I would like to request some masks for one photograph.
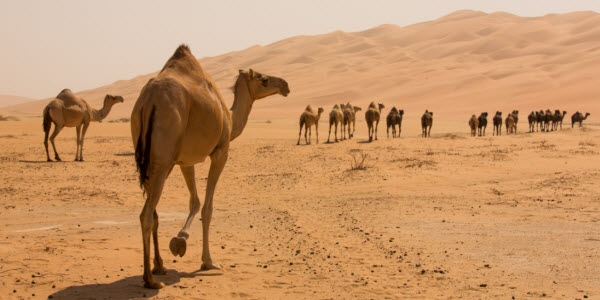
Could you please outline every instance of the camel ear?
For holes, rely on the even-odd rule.
[[[244,71],[245,70],[239,69],[239,74],[241,75]]]

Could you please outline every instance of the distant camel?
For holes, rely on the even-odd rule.
[[[325,110],[321,107],[318,108],[318,112],[319,113],[315,114],[311,106],[309,104],[301,115],[299,125],[300,123],[300,128],[299,137],[297,145],[301,144],[300,143],[301,133],[303,125],[305,126],[305,138],[306,144],[311,144],[311,138],[312,130],[311,128],[314,124],[316,131],[316,141],[318,145],[318,132],[319,120],[321,115]],[[307,130],[309,134],[307,139]]]
[[[574,125],[574,124],[578,122],[579,122],[579,127],[582,127],[582,121],[586,120],[589,115],[590,117],[590,113],[588,112],[584,115],[580,112],[578,111],[574,114],[573,114],[571,118],[572,122],[572,129]]]
[[[506,130],[507,134],[513,133],[515,134],[517,133],[516,126],[515,118],[513,114],[511,113],[510,115],[509,113],[505,121],[506,126]]]
[[[45,133],[44,144],[47,156],[47,161],[51,161],[48,149],[48,137],[51,125],[54,122],[55,128],[49,139],[53,147],[56,161],[61,161],[55,146],[55,138],[64,127],[76,127],[77,140],[76,141],[77,147],[76,152],[75,161],[84,161],[82,153],[85,135],[90,122],[101,121],[109,114],[113,105],[124,102],[123,98],[119,96],[106,95],[104,101],[102,109],[98,110],[94,109],[82,98],[77,96],[68,89],[64,89],[47,105],[43,111],[43,129]]]
[[[555,113],[553,123],[554,121],[555,130],[558,130],[559,126],[562,131],[562,125],[564,117],[567,113],[568,112],[564,111],[561,113],[560,110],[556,110]]]
[[[335,142],[338,142],[337,134],[338,128],[338,123],[340,126],[340,130],[342,129],[343,115],[341,107],[339,104],[335,104],[331,112],[329,114],[329,134],[327,142],[328,143],[330,142],[330,138],[331,130],[332,126],[335,125],[334,134],[335,138]],[[341,135],[340,133],[340,137],[341,139]]]
[[[396,136],[396,124],[399,124],[400,118],[401,118],[399,112],[396,107],[393,107],[388,114],[386,118],[387,132],[387,136],[389,139],[389,132],[390,126],[392,129],[392,135],[394,139]]]
[[[209,249],[209,228],[213,211],[213,197],[218,179],[228,159],[230,143],[240,135],[246,126],[252,107],[256,100],[278,94],[286,97],[290,92],[288,84],[284,79],[262,74],[251,69],[247,71],[240,70],[233,89],[233,104],[229,110],[226,103],[213,80],[202,68],[187,46],[181,44],[166,63],[160,72],[143,87],[131,114],[131,132],[140,184],[143,189],[146,199],[140,218],[142,233],[144,265],[143,279],[147,288],[160,289],[165,285],[155,280],[152,274],[163,274],[167,272],[159,253],[158,234],[158,215],[156,209],[166,180],[175,165],[179,165],[190,193],[189,204],[189,214],[184,226],[176,237],[172,238],[169,247],[174,256],[184,256],[187,247],[188,231],[196,215],[200,210],[200,201],[197,194],[194,166],[210,157],[210,166],[206,182],[206,194],[201,213],[203,243],[201,270],[220,269],[213,261]],[[151,270],[151,241],[152,237],[154,241],[154,268]]]
[[[553,119],[553,115],[551,111],[548,109],[547,109],[544,115],[544,128],[546,132],[551,131],[552,131],[551,126],[550,128],[550,123]]]
[[[468,124],[471,130],[471,136],[474,137],[477,135],[477,129],[479,125],[479,122],[477,117],[475,116],[477,115],[472,115],[472,116],[469,120]]]
[[[538,111],[540,112],[536,112],[536,116],[537,118],[536,123],[537,121],[537,126],[539,127],[539,131],[544,131],[544,126],[543,124],[545,120],[545,114],[543,110]]]
[[[514,125],[515,135],[517,131],[518,121],[518,117],[519,111],[517,110],[513,110],[512,113],[511,113],[515,123]]]
[[[369,138],[369,142],[373,142],[373,135],[375,140],[377,140],[377,133],[378,125],[380,118],[381,110],[386,107],[382,103],[376,104],[375,102],[371,102],[365,114],[365,118],[368,128]]]
[[[528,116],[529,127],[529,131],[530,133],[535,131],[535,125],[537,120],[536,113],[537,112],[532,111]]]
[[[350,103],[348,103],[344,106],[343,113],[343,121],[344,127],[347,126],[348,132],[348,138],[350,139],[354,136],[355,127],[356,111],[361,110],[359,109],[361,108],[350,105]],[[350,126],[352,123],[352,132]]]
[[[426,110],[421,119],[422,131],[422,137],[430,137],[430,133],[432,125],[433,119],[433,112],[428,112],[430,111]]]
[[[494,126],[493,135],[501,135],[502,121],[503,121],[502,116],[502,112],[499,111],[498,110],[493,118],[493,124]]]
[[[485,136],[485,132],[487,127],[487,121],[488,113],[486,112],[482,112],[480,116],[478,118],[479,123],[478,127],[479,131],[479,136]]]

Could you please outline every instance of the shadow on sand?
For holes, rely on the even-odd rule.
[[[26,160],[19,160],[19,162],[24,163],[72,163],[77,162],[73,160],[61,161],[54,161],[56,160],[50,161],[42,160],[38,161]]]
[[[113,154],[116,156],[134,156],[134,153],[133,152],[129,152],[127,153],[119,153]]]
[[[124,278],[115,282],[104,284],[91,284],[76,286],[71,286],[48,296],[49,299],[111,299],[122,300],[136,298],[150,298],[155,296],[160,293],[160,290],[156,290],[144,288],[142,276],[138,275]],[[166,275],[155,275],[155,279],[164,283],[166,287],[179,283],[181,278],[194,278],[200,276],[219,276],[223,273],[217,273],[203,272],[199,270],[189,273],[183,272],[179,272],[175,270],[169,270]]]

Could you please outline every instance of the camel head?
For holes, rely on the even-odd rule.
[[[591,115],[588,111],[585,115],[586,118]]]
[[[247,82],[249,91],[251,95],[253,95],[254,100],[261,99],[275,94],[279,94],[285,97],[290,93],[289,85],[284,79],[277,77],[266,75],[253,70],[254,69],[249,69],[248,73],[242,70],[239,70],[239,76],[244,76]]]
[[[123,97],[121,96],[114,96],[107,94],[105,97],[104,101],[104,105],[107,106],[111,106],[118,103],[123,103],[124,101]]]
[[[399,110],[399,114],[402,115],[404,114],[404,110]]]
[[[359,108],[361,107],[355,106],[353,108],[355,112],[361,111],[363,109]]]
[[[512,114],[516,116],[518,116],[519,111],[517,110],[513,110]]]
[[[319,115],[324,112],[324,109],[321,107],[318,108],[318,113]]]
[[[486,117],[487,119],[488,113],[486,112],[482,112],[481,115],[482,116]]]
[[[567,111],[564,111],[562,112],[563,116],[567,114]]]
[[[378,104],[379,110],[380,111],[384,108],[386,107],[381,103]]]

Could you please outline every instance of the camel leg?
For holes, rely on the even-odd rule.
[[[430,124],[427,136],[430,137],[430,134],[432,126]]]
[[[318,132],[318,120],[315,124],[316,134],[316,141],[317,145],[319,143]]]
[[[79,161],[83,162],[84,161],[83,156],[83,148],[85,135],[89,126],[89,123],[87,123],[83,125],[82,133],[80,143],[80,148]]]
[[[309,145],[312,141],[312,127],[308,127],[309,133]]]
[[[355,121],[353,121],[353,125],[352,136],[352,138],[355,132]]]
[[[334,132],[335,138],[335,142],[338,142],[337,134],[338,130],[338,124],[336,121],[335,126]]]
[[[387,138],[389,138],[389,132],[390,126],[387,126],[386,133],[387,131]]]
[[[158,224],[155,225],[155,222],[156,207],[161,196],[165,181],[172,167],[155,167],[149,180],[145,184],[147,194],[147,198],[143,209],[140,215],[140,221],[142,230],[143,244],[144,268],[144,273],[143,278],[146,288],[157,289],[161,289],[165,285],[162,283],[154,280],[150,266],[150,240],[156,225],[156,232]],[[154,247],[158,247],[156,243]]]
[[[177,237],[172,238],[169,246],[171,251],[174,256],[179,256],[183,257],[185,254],[187,246],[186,242],[189,237],[188,231],[194,218],[200,209],[200,201],[197,195],[197,192],[195,180],[195,172],[193,164],[192,166],[180,166],[181,171],[183,175],[190,194],[189,205],[189,209],[190,211],[187,219],[183,227],[178,234]],[[155,260],[155,270],[157,267],[157,263]],[[162,261],[160,261],[160,265],[162,265]]]
[[[308,145],[309,144],[307,135],[308,133],[308,127],[306,124],[305,129],[305,135],[304,133],[305,139],[305,143]]]
[[[350,123],[348,121],[347,127],[348,135],[348,139],[351,139],[352,138],[351,129]]]
[[[55,129],[49,139],[50,139],[51,144],[52,144],[55,156],[55,158],[57,161],[61,161],[61,160],[58,154],[55,145],[55,141],[54,143],[55,138],[60,132],[63,129],[64,125],[55,123]]]
[[[158,240],[158,215],[156,211],[156,209],[153,213],[153,221],[152,234],[154,245],[154,251],[155,255],[154,260],[154,267],[152,270],[152,274],[161,275],[163,275],[167,273],[167,271],[163,264],[163,261],[160,255]]]
[[[327,143],[330,143],[330,137],[332,124],[330,123],[329,129],[329,133]]]
[[[375,127],[374,136],[375,134],[375,140],[377,140],[378,123],[379,123],[377,120]]]
[[[45,130],[44,144],[47,156],[47,161],[53,161],[50,158],[49,153],[48,146],[49,130],[47,130],[46,132]]]
[[[76,145],[77,143],[76,151],[76,155],[74,160],[77,161],[79,160],[79,155],[81,136],[80,138],[81,129],[81,125],[77,125],[79,126],[76,126]]]
[[[217,148],[211,155],[211,165],[209,171],[205,198],[205,202],[202,208],[203,243],[202,262],[201,270],[219,269],[221,268],[213,264],[209,249],[209,227],[211,220],[213,208],[213,197],[215,188],[220,175],[227,161],[228,155],[228,149]]]
[[[301,122],[300,125],[299,136],[297,144],[298,146],[300,143],[301,136],[303,124]]]

